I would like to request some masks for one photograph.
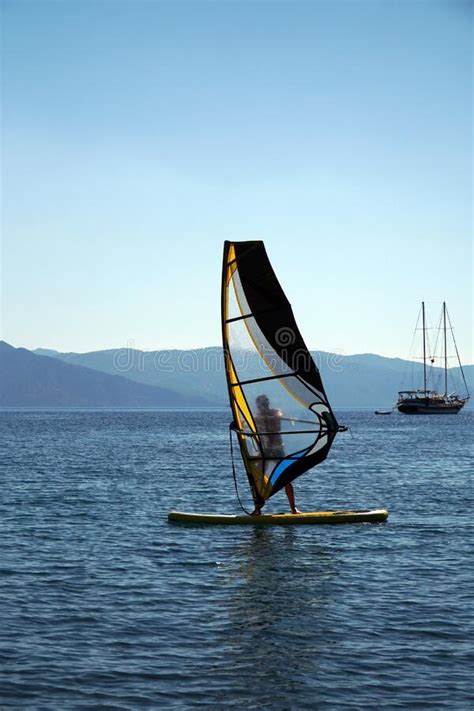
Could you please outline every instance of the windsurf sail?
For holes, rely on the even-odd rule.
[[[263,242],[259,241],[224,242],[222,286],[222,324],[224,356],[230,403],[233,415],[232,427],[237,434],[241,454],[255,503],[259,506],[290,482],[324,460],[327,456],[339,427],[324,390],[319,370],[310,354],[298,329],[291,306],[280,285],[269,261]]]

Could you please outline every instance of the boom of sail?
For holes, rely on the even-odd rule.
[[[228,389],[233,418],[232,428],[236,432],[242,458],[255,502],[259,506],[290,482],[324,460],[327,456],[335,436],[339,427],[324,390],[319,370],[311,356],[297,327],[290,304],[281,287],[270,264],[263,242],[259,241],[224,242],[222,286],[222,325],[224,354]]]

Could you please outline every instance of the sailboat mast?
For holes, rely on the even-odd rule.
[[[426,392],[427,387],[426,364],[426,337],[425,314],[425,304],[422,300],[422,317],[423,339],[423,361],[424,383],[424,391]]]
[[[462,377],[466,391],[467,399],[469,399],[470,395],[462,365],[453,329],[449,313],[447,313],[447,317],[449,325],[457,358]]]
[[[443,302],[443,315],[444,337],[444,358],[445,364],[444,362],[445,380],[445,390],[444,394],[447,398],[447,392],[448,388],[447,383],[447,340],[446,317],[446,304],[447,303]]]

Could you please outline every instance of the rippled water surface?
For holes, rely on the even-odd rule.
[[[472,607],[473,559],[472,412],[440,417],[377,416],[361,412],[339,413],[340,421],[350,425],[354,435],[340,434],[326,463],[296,482],[297,503],[301,509],[388,507],[389,523],[281,528],[185,526],[166,522],[168,510],[238,512],[229,459],[227,411],[55,412],[0,412],[1,441],[0,688],[2,709],[409,709],[471,709],[474,703],[471,674],[474,665]],[[286,510],[284,494],[278,494],[267,509]],[[239,472],[240,488],[248,505],[244,477]]]

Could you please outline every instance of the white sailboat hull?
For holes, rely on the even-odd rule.
[[[397,408],[402,414],[425,415],[437,415],[458,414],[460,410],[464,407],[465,400],[452,401],[416,399],[416,398],[400,400],[397,404]]]

